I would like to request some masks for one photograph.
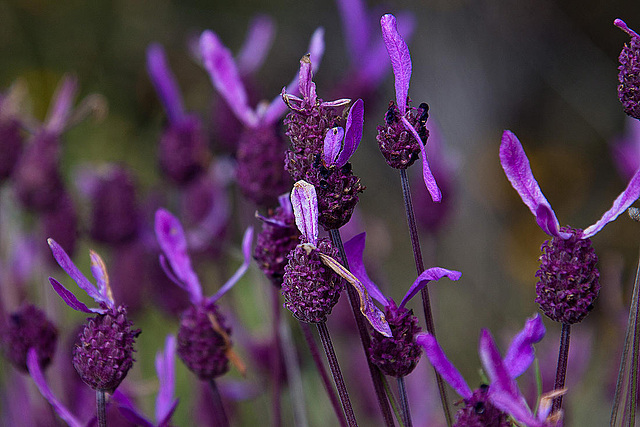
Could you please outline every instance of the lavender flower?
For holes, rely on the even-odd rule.
[[[409,82],[411,77],[412,65],[409,50],[404,40],[397,30],[396,18],[389,13],[381,17],[381,25],[383,38],[392,66],[395,79],[396,105],[391,102],[385,117],[385,127],[378,127],[377,139],[387,162],[391,167],[404,169],[410,166],[417,158],[419,151],[422,159],[423,179],[433,201],[437,202],[441,201],[441,193],[430,169],[424,145],[427,141],[428,133],[426,126],[426,121],[428,117],[428,106],[424,103],[417,109],[408,106],[409,100],[408,96]]]
[[[2,349],[5,356],[15,367],[23,372],[27,372],[27,354],[30,349],[35,349],[38,364],[43,370],[49,365],[55,353],[58,335],[57,329],[42,310],[32,304],[24,303],[18,310],[9,315],[8,322],[4,325],[2,333]]]
[[[583,230],[560,226],[555,214],[540,188],[532,173],[529,162],[520,142],[512,132],[506,130],[503,135],[500,150],[500,160],[507,177],[524,202],[535,216],[538,224],[552,239],[545,242],[542,246],[541,266],[536,275],[539,279],[536,287],[537,301],[545,314],[553,320],[566,324],[579,323],[592,308],[600,288],[599,279],[599,272],[596,267],[597,257],[591,243],[590,238],[600,231],[605,225],[614,220],[632,204],[640,195],[640,170],[632,177],[627,187],[614,202],[612,207],[594,224]]]
[[[158,44],[151,44],[147,50],[147,70],[168,116],[168,125],[160,140],[158,154],[160,168],[168,178],[178,185],[184,185],[199,175],[206,167],[203,160],[207,158],[207,149],[200,119],[194,115],[186,113],[178,86],[172,73],[168,66],[163,48]]]
[[[300,237],[300,233],[295,224],[294,216],[289,194],[286,194],[279,197],[279,206],[267,217],[257,215],[262,221],[262,231],[258,234],[256,246],[254,250],[253,256],[259,267],[276,287],[282,286],[287,258],[288,254],[297,246]]]
[[[244,194],[257,204],[266,206],[273,205],[279,196],[289,185],[289,180],[282,167],[284,160],[285,142],[275,125],[286,110],[286,106],[279,96],[267,106],[261,105],[254,109],[249,108],[247,93],[241,80],[239,70],[230,52],[212,31],[205,31],[200,38],[200,51],[205,67],[211,78],[213,85],[224,98],[231,109],[244,126],[238,145],[236,156],[238,164],[237,169],[237,181]],[[320,60],[324,49],[323,30],[319,29],[313,34],[309,48],[311,53]],[[289,86],[294,90],[297,85],[296,78]]]
[[[460,272],[437,267],[426,269],[414,282],[398,306],[391,298],[384,296],[377,286],[369,278],[364,265],[363,256],[365,244],[366,233],[361,233],[345,243],[345,250],[351,271],[364,286],[369,295],[381,304],[384,308],[385,317],[391,329],[392,337],[385,336],[378,332],[374,331],[369,349],[369,357],[387,376],[402,377],[411,373],[417,364],[421,355],[421,350],[413,338],[422,330],[418,325],[418,319],[413,315],[413,311],[406,308],[405,304],[431,281],[445,277],[457,281],[461,276]]]
[[[211,297],[204,297],[199,280],[192,268],[190,259],[187,253],[187,241],[182,227],[178,219],[164,209],[160,209],[156,212],[155,233],[163,253],[160,257],[160,262],[168,276],[180,287],[188,292],[192,305],[182,314],[180,328],[178,335],[178,354],[188,368],[202,380],[212,380],[228,371],[229,355],[233,355],[229,336],[231,331],[216,305],[217,300],[234,286],[247,270],[251,259],[251,244],[253,236],[253,230],[250,226],[245,233],[242,246],[244,262],[232,277]]]
[[[318,239],[318,216],[317,197],[314,186],[304,181],[298,181],[294,186],[291,197],[296,224],[302,235],[301,242],[289,255],[289,262],[286,268],[282,292],[285,299],[285,305],[297,319],[310,323],[323,323],[338,300],[342,285],[338,275],[348,281],[358,292],[360,299],[360,309],[362,313],[375,330],[386,336],[391,336],[391,331],[383,313],[374,305],[364,285],[342,265],[336,261],[337,251],[326,238]]]
[[[140,333],[140,329],[132,330],[133,324],[127,318],[127,309],[123,306],[116,306],[112,293],[105,264],[97,253],[91,251],[91,271],[97,282],[97,287],[92,284],[73,263],[65,251],[52,239],[48,239],[48,243],[57,262],[78,285],[82,289],[99,304],[99,308],[89,308],[53,277],[49,278],[50,283],[66,304],[75,310],[87,313],[98,313],[95,317],[89,318],[78,338],[79,342],[73,351],[73,363],[74,367],[85,383],[95,390],[113,392],[126,376],[134,361],[133,356],[135,339]]]
[[[178,400],[174,399],[175,377],[175,365],[174,361],[176,349],[176,338],[172,335],[168,335],[165,341],[165,347],[163,352],[156,353],[155,366],[159,382],[159,388],[155,405],[155,424],[143,415],[124,394],[117,392],[113,395],[113,400],[117,402],[120,410],[124,417],[131,422],[139,426],[150,427],[169,427],[174,412],[178,404]]]
[[[0,160],[0,183],[10,177],[22,152],[23,146],[23,138],[21,132],[21,122],[18,115],[18,110],[24,90],[22,84],[16,83],[4,94],[0,94],[0,146],[3,154]]]
[[[626,114],[636,119],[640,119],[640,37],[636,32],[632,30],[620,19],[616,19],[613,24],[626,32],[631,38],[629,45],[624,46],[619,56],[619,73],[618,78],[619,82],[618,91],[618,96],[621,103]]]
[[[562,414],[551,414],[551,400],[550,395],[543,399],[537,414],[533,414],[519,390],[515,379],[527,370],[535,358],[533,345],[544,337],[545,329],[539,314],[526,321],[524,328],[514,337],[505,357],[501,357],[493,338],[487,329],[483,329],[480,336],[479,353],[485,372],[491,382],[487,385],[482,385],[473,392],[459,372],[446,357],[442,349],[433,336],[427,333],[419,334],[415,341],[424,348],[426,356],[434,367],[463,399],[464,407],[457,411],[455,427],[487,425],[505,427],[512,425],[509,416],[513,417],[516,421],[530,427],[543,427],[556,426]]]

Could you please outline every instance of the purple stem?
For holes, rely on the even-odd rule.
[[[395,424],[386,393],[382,380],[382,374],[378,367],[372,363],[369,356],[370,338],[364,318],[360,311],[359,298],[355,289],[351,286],[347,286],[347,292],[358,329],[374,387],[380,408],[382,412],[386,427],[393,427]],[[332,243],[339,251],[342,265],[349,269],[348,262],[340,234],[339,230],[335,229],[329,230]]]
[[[329,333],[325,322],[316,324],[318,331],[333,377],[346,417],[348,425],[357,427],[357,424],[353,410],[348,393],[346,389],[337,358],[335,354]]]
[[[271,285],[272,294],[273,328],[274,350],[272,354],[272,373],[274,382],[273,387],[272,416],[273,414],[272,425],[275,426],[281,426],[282,421],[281,416],[281,405],[280,401],[281,389],[281,363],[282,343],[279,331],[279,327],[281,318],[280,291],[277,287]]]
[[[106,416],[105,392],[105,390],[96,390],[96,401],[97,411],[98,427],[107,427]]]
[[[313,360],[317,368],[331,404],[342,427],[346,427],[347,423],[334,388],[329,378],[321,358],[309,324],[300,322],[301,327],[309,348]]]
[[[412,423],[408,398],[405,385],[404,377],[397,377],[397,382],[402,408],[402,414],[403,420],[405,427],[412,427]]]
[[[229,423],[219,391],[215,379],[211,378],[209,382],[212,394],[213,413],[217,414],[216,415],[217,421],[217,426],[222,427],[229,427]]]
[[[562,327],[559,350],[556,375],[554,387],[555,390],[559,390],[564,388],[565,382],[570,342],[570,329],[571,325],[563,323]],[[552,413],[558,411],[562,408],[563,396],[556,397],[553,402]]]
[[[411,243],[414,255],[414,259],[418,275],[419,275],[425,270],[420,246],[419,237],[414,214],[409,183],[405,169],[400,169],[401,184],[410,236]],[[436,338],[435,329],[431,307],[428,286],[421,290],[426,327],[428,332]],[[448,426],[452,427],[452,419],[443,379],[434,367],[434,371],[445,418]]]

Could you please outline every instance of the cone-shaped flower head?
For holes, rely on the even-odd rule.
[[[422,330],[418,325],[418,320],[413,311],[406,308],[405,304],[431,281],[446,277],[457,281],[461,276],[460,272],[437,267],[425,270],[411,286],[399,306],[390,298],[384,296],[377,286],[370,279],[365,269],[363,257],[365,245],[366,233],[361,233],[345,243],[345,250],[351,271],[365,287],[369,295],[383,306],[385,317],[391,329],[392,336],[386,336],[377,331],[373,331],[369,352],[370,359],[387,375],[398,377],[402,377],[411,373],[417,364],[422,353],[420,346],[416,343],[414,338]]]
[[[111,398],[119,404],[119,409],[125,418],[136,425],[147,427],[169,427],[174,412],[178,404],[178,400],[174,399],[175,377],[175,367],[176,339],[174,335],[168,335],[165,341],[165,346],[164,351],[159,351],[156,355],[155,366],[159,382],[159,388],[155,404],[155,423],[144,416],[126,396],[121,393],[117,392]]]
[[[55,352],[58,334],[57,328],[46,316],[42,310],[31,304],[25,303],[16,311],[10,315],[3,329],[1,346],[5,357],[18,369],[24,372],[28,372],[27,361],[27,354],[30,348],[35,349],[39,366],[44,369],[49,365]]]
[[[78,337],[78,341],[73,353],[73,365],[83,381],[93,389],[113,392],[126,376],[134,361],[133,356],[135,339],[140,333],[140,329],[132,330],[133,324],[127,318],[126,307],[115,305],[105,265],[97,253],[91,251],[91,271],[97,282],[97,288],[79,270],[60,246],[52,239],[47,240],[57,262],[78,285],[83,290],[98,303],[99,308],[89,308],[54,278],[50,277],[49,280],[54,289],[71,308],[87,313],[98,313],[95,317],[89,319]]]
[[[203,380],[214,379],[228,371],[229,355],[231,351],[230,330],[226,325],[226,321],[218,309],[216,303],[218,299],[234,286],[247,270],[251,260],[251,246],[253,235],[253,228],[248,228],[244,235],[242,249],[244,259],[243,263],[233,276],[212,297],[203,297],[202,290],[199,280],[192,267],[187,250],[187,243],[183,228],[177,218],[164,209],[160,209],[156,212],[155,227],[156,236],[163,253],[160,257],[160,261],[167,275],[179,286],[189,293],[192,304],[182,315],[178,338],[178,355],[188,368]]]
[[[256,246],[254,250],[253,257],[257,262],[259,267],[271,281],[274,286],[281,287],[283,282],[285,267],[287,264],[287,255],[299,244],[300,233],[295,224],[293,212],[289,194],[285,194],[279,197],[279,205],[268,217],[258,216],[262,221],[262,231],[258,234]]]
[[[211,78],[213,85],[224,98],[227,104],[242,123],[244,128],[238,142],[237,158],[237,181],[244,194],[258,205],[271,206],[275,204],[279,195],[290,186],[289,178],[283,168],[284,164],[285,142],[276,124],[287,109],[280,95],[267,105],[261,104],[255,109],[249,108],[247,91],[241,79],[241,73],[229,50],[222,43],[216,34],[211,31],[205,31],[200,38],[200,53],[205,67]],[[319,62],[324,49],[323,30],[318,28],[312,37],[309,50]],[[297,90],[297,78],[294,78],[290,89]]]
[[[167,114],[168,124],[159,142],[158,157],[161,170],[170,180],[179,185],[183,185],[189,182],[205,170],[208,153],[200,119],[196,116],[186,112],[175,78],[168,66],[164,50],[160,44],[151,44],[147,50],[147,71]]]
[[[285,305],[299,320],[310,323],[324,322],[337,302],[342,286],[341,277],[354,286],[360,297],[360,311],[374,329],[386,336],[391,336],[391,331],[383,313],[376,307],[363,284],[350,272],[335,259],[337,252],[328,239],[318,239],[318,217],[317,198],[314,187],[305,181],[298,181],[294,186],[291,197],[296,224],[302,234],[300,243],[289,255],[289,262],[285,269],[285,274],[282,292],[285,298]]]
[[[631,38],[630,43],[624,46],[619,56],[619,71],[618,78],[619,82],[618,91],[618,97],[623,106],[625,113],[636,119],[640,119],[640,36],[636,32],[632,30],[620,19],[615,19],[614,24],[628,34]]]
[[[398,31],[395,17],[389,13],[381,17],[382,36],[392,65],[395,81],[396,103],[391,102],[385,116],[385,125],[378,127],[378,134],[377,139],[382,152],[387,162],[391,167],[403,169],[411,165],[417,158],[419,152],[422,160],[423,180],[434,202],[439,202],[442,198],[441,193],[431,172],[424,145],[427,141],[428,133],[426,126],[428,115],[428,105],[423,103],[418,109],[408,106],[408,92],[412,69],[412,63],[408,47]]]
[[[632,204],[640,195],[640,170],[632,177],[627,187],[615,200],[612,207],[594,224],[583,230],[566,227],[561,228],[554,212],[541,190],[532,173],[528,159],[520,142],[512,132],[504,131],[500,148],[500,160],[507,177],[524,202],[534,215],[538,224],[552,239],[542,245],[541,267],[535,275],[540,279],[536,286],[537,301],[545,314],[553,320],[568,324],[580,322],[592,308],[600,288],[598,270],[596,266],[597,259],[590,238],[600,231],[605,225],[614,220]]]
[[[0,158],[0,183],[11,175],[22,152],[23,146],[23,138],[21,132],[21,122],[19,118],[19,110],[21,102],[25,92],[24,84],[17,82],[10,87],[6,93],[0,95],[0,149],[3,154]]]
[[[539,314],[526,321],[524,328],[513,339],[504,359],[502,358],[490,333],[483,328],[480,339],[479,354],[486,374],[490,381],[489,385],[481,385],[479,389],[472,391],[460,373],[446,357],[442,349],[433,336],[427,333],[421,333],[416,338],[416,342],[423,347],[426,356],[437,371],[463,399],[464,406],[457,411],[455,427],[476,426],[494,426],[503,427],[510,426],[509,415],[519,422],[530,427],[547,427],[556,425],[557,414],[550,417],[551,403],[550,399],[543,399],[537,414],[533,414],[519,390],[515,379],[528,369],[535,357],[533,345],[544,337],[545,329]]]

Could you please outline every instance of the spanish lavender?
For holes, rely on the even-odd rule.
[[[626,114],[636,119],[640,119],[640,36],[626,25],[624,21],[617,19],[613,23],[628,34],[631,38],[630,43],[624,46],[619,56],[619,73],[618,78],[619,82],[618,91],[618,96],[621,103]]]

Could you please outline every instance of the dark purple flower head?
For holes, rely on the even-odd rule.
[[[24,85],[17,82],[11,86],[7,92],[0,95],[0,148],[3,154],[0,158],[0,183],[11,175],[22,152],[23,146],[23,138],[21,132],[21,122],[19,116],[19,105],[24,92]]]
[[[407,110],[405,114],[406,119],[413,127],[418,129],[420,140],[417,140],[412,133],[408,131],[401,119],[400,112],[394,101],[390,101],[388,110],[385,115],[385,125],[377,127],[377,140],[381,151],[388,165],[397,169],[405,169],[412,165],[419,157],[421,151],[421,147],[426,143],[429,133],[426,127],[426,121],[428,117],[428,105],[423,103],[417,108],[407,106]]]
[[[57,342],[58,332],[54,324],[48,319],[43,311],[34,305],[25,303],[16,311],[10,315],[3,329],[1,347],[6,358],[18,369],[24,372],[28,372],[27,361],[27,354],[30,348],[35,349],[39,366],[44,369],[49,365],[55,352]]]
[[[618,91],[618,96],[626,114],[636,119],[640,119],[640,37],[636,32],[632,30],[620,19],[616,19],[613,24],[626,32],[631,38],[630,43],[624,46],[619,56],[619,73],[618,78],[619,82]]]
[[[345,250],[350,268],[352,273],[362,284],[371,297],[383,305],[385,317],[390,327],[391,336],[386,336],[377,331],[374,331],[369,349],[369,355],[374,363],[387,375],[398,377],[405,376],[412,372],[418,362],[422,352],[414,339],[421,330],[418,324],[418,319],[413,315],[413,311],[405,308],[405,304],[431,281],[446,277],[455,281],[459,280],[461,276],[460,272],[437,267],[425,270],[415,281],[398,306],[391,298],[384,296],[377,286],[370,279],[365,269],[363,257],[365,245],[366,233],[361,233],[345,243]]]
[[[156,236],[163,252],[160,256],[160,261],[167,275],[179,286],[189,293],[192,304],[182,315],[178,337],[178,355],[192,372],[203,380],[210,380],[225,373],[228,369],[229,355],[231,344],[229,337],[231,330],[226,326],[226,322],[216,305],[217,300],[235,285],[248,268],[251,260],[251,245],[254,231],[250,226],[245,233],[242,246],[244,259],[243,263],[233,276],[211,297],[203,298],[201,285],[192,267],[187,251],[187,241],[182,227],[178,219],[162,208],[156,212],[155,228]]]
[[[121,412],[126,419],[137,425],[147,427],[169,427],[174,412],[178,404],[178,400],[174,399],[175,377],[175,368],[176,338],[172,335],[168,335],[165,341],[165,346],[164,351],[159,351],[156,355],[155,366],[159,382],[159,388],[155,405],[155,423],[145,417],[125,395],[119,392],[114,393],[112,398],[118,405]]]
[[[239,69],[230,52],[213,32],[205,31],[200,38],[200,52],[204,65],[210,76],[214,86],[224,98],[228,105],[245,127],[239,138],[236,156],[237,160],[237,181],[244,194],[258,205],[265,206],[274,206],[278,196],[290,186],[289,178],[283,168],[285,151],[285,142],[276,125],[287,108],[279,95],[268,105],[261,104],[255,109],[249,108],[247,92],[242,82]],[[314,33],[309,48],[319,62],[324,49],[323,32],[320,28]],[[296,88],[298,80],[294,79],[290,87]]]
[[[48,236],[58,242],[61,247],[68,253],[74,254],[78,237],[78,215],[73,201],[69,193],[64,189],[55,204],[52,208],[41,215],[42,235]]]
[[[160,167],[165,175],[178,185],[183,185],[189,182],[205,170],[208,157],[207,147],[200,119],[194,115],[188,114],[185,110],[180,92],[174,77],[167,63],[164,50],[160,44],[151,44],[147,50],[147,70],[168,116],[168,124],[160,140],[158,151],[158,155]]]
[[[286,194],[279,197],[279,204],[281,205],[273,210],[268,217],[258,216],[262,221],[262,231],[258,234],[256,246],[254,250],[253,256],[259,267],[271,281],[274,286],[281,287],[283,282],[284,270],[287,263],[287,255],[298,245],[300,233],[295,224],[293,212],[289,195]]]
[[[420,333],[415,340],[424,350],[427,357],[436,370],[464,400],[464,407],[456,413],[457,426],[503,425],[504,419],[498,412],[512,416],[518,422],[531,427],[547,427],[556,426],[555,421],[558,414],[550,415],[551,407],[549,400],[544,400],[540,406],[537,414],[533,414],[519,390],[515,379],[527,370],[535,358],[533,345],[544,337],[545,329],[540,316],[536,315],[526,321],[524,327],[512,341],[506,356],[502,358],[490,333],[483,328],[480,339],[479,354],[486,374],[490,381],[489,387],[485,385],[473,392],[459,372],[447,358],[434,337],[427,333]],[[488,421],[501,424],[482,424],[488,417]]]
[[[422,159],[423,177],[426,186],[432,198],[436,202],[441,201],[441,193],[431,172],[424,145],[428,134],[425,127],[427,108],[421,105],[419,114],[408,106],[408,92],[412,69],[411,59],[408,47],[397,29],[396,18],[389,13],[381,17],[382,36],[391,62],[395,79],[396,102],[397,110],[392,109],[385,118],[387,125],[387,134],[380,134],[380,139],[382,139],[387,152],[384,156],[391,158],[398,155],[400,159],[405,158],[408,163],[414,155],[415,145],[399,142],[395,143],[388,139],[393,136],[401,137],[403,133],[395,123],[400,123],[412,135],[421,154]],[[402,162],[394,161],[399,166]]]
[[[82,289],[98,303],[100,307],[90,309],[55,279],[50,276],[49,280],[54,289],[72,309],[88,313],[98,313],[95,317],[89,318],[78,338],[73,355],[73,365],[85,383],[94,389],[112,392],[126,376],[134,361],[133,356],[135,339],[140,333],[140,329],[132,330],[133,323],[126,318],[126,308],[115,304],[104,262],[97,253],[91,251],[91,267],[92,273],[97,282],[97,287],[92,284],[88,280],[73,263],[64,250],[52,239],[47,240],[57,262],[78,285]]]
[[[541,278],[537,286],[538,296],[537,300],[546,314],[555,320],[578,322],[584,318],[597,295],[599,288],[598,278],[599,274],[595,266],[597,259],[591,245],[590,238],[599,232],[605,225],[614,220],[632,204],[640,195],[640,170],[632,177],[627,187],[614,202],[612,207],[594,224],[583,230],[560,228],[559,223],[554,211],[542,192],[532,173],[528,159],[520,142],[512,132],[506,130],[503,135],[500,150],[500,160],[507,177],[524,202],[534,215],[539,226],[554,239],[543,246],[543,255],[541,259],[541,268],[537,276]],[[578,256],[579,263],[566,262],[574,256]],[[555,310],[569,311],[566,318]]]

